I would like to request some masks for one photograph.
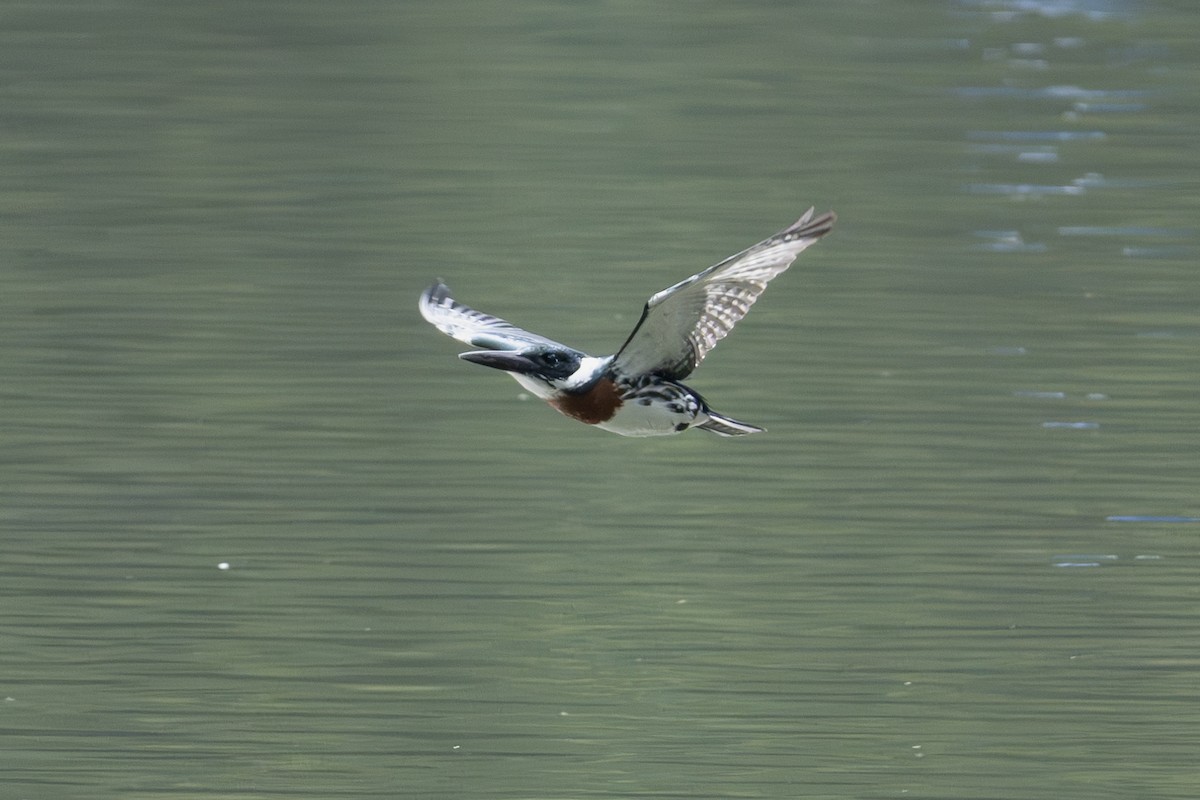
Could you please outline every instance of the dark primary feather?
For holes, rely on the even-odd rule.
[[[426,290],[420,298],[419,309],[424,318],[444,333],[474,347],[493,350],[520,350],[532,345],[545,345],[564,350],[572,350],[557,342],[522,329],[502,319],[476,310],[454,300],[450,295],[448,287],[441,281]]]
[[[772,279],[786,270],[801,252],[831,230],[837,217],[832,211],[814,218],[811,207],[797,222],[765,240],[701,272],[654,295],[647,303],[639,322],[615,358],[614,368],[631,374],[653,373],[673,379],[682,379],[692,372],[709,352],[744,317]]]

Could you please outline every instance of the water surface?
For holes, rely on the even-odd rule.
[[[1055,798],[1195,797],[1200,431],[1195,212],[1200,26],[1191,10],[1169,4],[966,2],[882,5],[698,4],[687,9],[619,4],[285,3],[13,8],[3,30],[0,348],[5,426],[0,461],[3,530],[0,767],[15,798]],[[838,210],[840,226],[781,279],[691,381],[721,411],[770,429],[761,437],[628,440],[588,429],[524,398],[514,382],[453,358],[459,349],[416,315],[419,290],[443,276],[463,300],[596,354],[618,346],[650,294],[775,231],[811,205]]]

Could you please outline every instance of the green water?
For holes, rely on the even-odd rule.
[[[0,594],[0,765],[5,797],[27,800],[89,798],[945,798],[1195,798],[1199,793],[1200,320],[1196,217],[1200,170],[1200,19],[1189,4],[1118,2],[739,3],[351,2],[12,4],[0,25],[0,338]],[[466,302],[598,355],[618,347],[650,294],[783,227],[810,205],[839,212],[839,227],[784,275],[690,381],[718,410],[770,430],[735,442],[696,432],[664,440],[623,439],[581,426],[522,396],[511,379],[454,358],[462,348],[421,321],[415,299],[438,276]]]

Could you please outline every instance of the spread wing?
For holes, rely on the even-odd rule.
[[[500,318],[477,311],[456,301],[450,296],[448,287],[443,283],[439,282],[422,292],[419,304],[420,312],[425,319],[447,335],[474,347],[493,350],[519,350],[533,344],[545,344],[564,349],[569,349],[557,342],[521,329]]]
[[[786,270],[800,253],[832,229],[837,216],[829,211],[815,218],[811,207],[797,222],[758,244],[652,296],[646,305],[639,323],[615,357],[613,367],[621,371],[636,374],[651,372],[673,379],[685,378],[698,366],[705,356],[747,313],[771,280]]]

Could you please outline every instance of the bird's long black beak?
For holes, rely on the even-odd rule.
[[[474,363],[510,372],[525,373],[531,373],[537,369],[537,365],[532,361],[519,353],[508,351],[498,351],[487,350],[483,351],[473,351],[460,354],[460,358]]]

